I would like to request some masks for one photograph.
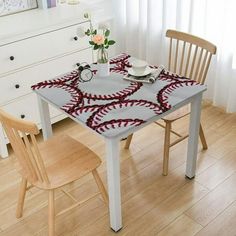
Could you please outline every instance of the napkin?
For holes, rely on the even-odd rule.
[[[164,66],[163,65],[159,65],[157,69],[153,69],[153,73],[152,71],[149,75],[146,76],[138,77],[131,75],[128,74],[123,77],[124,80],[132,81],[137,82],[147,83],[152,84],[156,81],[161,73],[164,69]]]

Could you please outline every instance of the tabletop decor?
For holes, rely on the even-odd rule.
[[[109,62],[108,55],[108,50],[109,46],[114,45],[116,41],[109,39],[110,33],[110,31],[108,25],[103,23],[99,24],[98,29],[96,29],[95,30],[91,22],[90,25],[90,27],[85,33],[86,35],[90,37],[90,39],[89,43],[93,48],[93,50],[97,50],[98,75],[102,76],[108,76],[110,72]],[[91,21],[91,19],[88,13],[85,13],[84,16],[85,18],[90,20]]]
[[[137,82],[147,83],[151,84],[155,83],[161,73],[165,68],[163,65],[161,65],[157,67],[159,68],[150,68],[150,72],[147,73],[147,76],[146,74],[139,76],[131,74],[130,73],[130,69],[128,70],[128,74],[123,77],[124,80],[132,81]]]
[[[93,77],[93,71],[89,68],[91,68],[89,64],[85,62],[81,62],[83,63],[78,63],[76,64],[78,68],[79,76],[79,81],[82,82],[86,82],[90,81]]]

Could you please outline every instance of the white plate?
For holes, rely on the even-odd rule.
[[[138,73],[133,70],[133,68],[129,68],[128,70],[128,74],[136,77],[141,77],[146,76],[153,72],[153,71],[154,70],[149,67],[147,67],[144,72],[140,73]]]

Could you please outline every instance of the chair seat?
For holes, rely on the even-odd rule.
[[[163,118],[161,119],[168,122],[172,122],[177,120],[189,114],[190,112],[190,105],[187,105],[169,114]]]
[[[43,160],[45,164],[49,180],[51,184],[49,185],[43,185],[38,182],[34,183],[38,188],[48,189],[57,188],[67,184],[78,179],[87,174],[98,167],[101,163],[100,158],[92,151],[90,149],[74,139],[66,135],[56,136],[52,138],[39,145],[40,152]]]

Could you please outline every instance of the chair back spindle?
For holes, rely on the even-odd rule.
[[[35,136],[39,131],[37,127],[34,123],[17,119],[1,110],[0,111],[0,122],[1,122],[13,149],[20,167],[22,174],[28,181],[32,183],[39,182],[43,184],[49,185],[50,184],[44,163],[40,154]]]

